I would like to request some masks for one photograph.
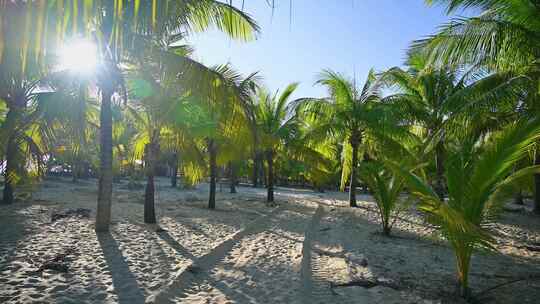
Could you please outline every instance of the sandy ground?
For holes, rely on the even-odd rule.
[[[277,189],[277,207],[269,207],[264,204],[265,190],[242,187],[234,194],[218,191],[217,211],[206,210],[207,184],[190,191],[170,188],[166,179],[157,179],[157,213],[162,231],[156,232],[156,227],[142,224],[143,190],[128,190],[126,182],[115,184],[113,203],[113,222],[109,233],[96,235],[93,229],[96,201],[96,180],[90,180],[73,183],[66,179],[47,179],[30,198],[11,206],[0,208],[0,303],[361,303],[461,303],[460,299],[454,298],[454,259],[450,248],[412,211],[401,214],[390,239],[381,235],[374,204],[369,196],[359,196],[361,208],[353,209],[346,207],[346,194],[330,192],[322,194],[306,190]],[[531,250],[529,245],[540,242],[540,220],[525,212],[507,212],[493,228],[497,235],[497,252],[480,252],[473,257],[471,285],[475,294],[494,286],[516,279],[540,275],[540,252]],[[540,280],[524,280],[489,291],[479,298],[480,303],[537,303],[540,296]],[[47,269],[38,272],[43,263],[62,253],[69,268],[67,273]],[[51,222],[51,214],[77,208],[91,209],[91,218],[72,216]],[[372,288],[338,286],[358,279],[372,279],[383,283]]]

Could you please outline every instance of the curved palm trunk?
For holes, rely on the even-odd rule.
[[[217,153],[214,140],[210,139],[209,141],[208,139],[208,147],[210,167],[210,184],[209,195],[208,208],[211,209],[215,209],[216,184],[217,170],[217,162],[216,164]]]
[[[230,182],[230,193],[237,193],[236,186],[236,175],[234,163],[231,160],[229,163]]]
[[[350,207],[357,207],[356,195],[357,179],[357,173],[358,153],[359,141],[353,138],[351,139],[352,153],[352,164],[350,180],[349,195],[349,199]]]
[[[176,151],[173,155],[172,173],[171,176],[171,187],[176,188],[177,186],[178,165],[178,154]]]
[[[273,151],[268,151],[267,154],[268,169],[267,188],[267,202],[274,202],[274,178],[273,157]]]
[[[111,100],[113,92],[112,88],[102,88],[102,97],[100,113],[100,170],[98,196],[95,230],[98,231],[108,231],[111,215],[112,181],[113,181],[112,162],[112,123]]]
[[[156,223],[155,206],[155,186],[154,182],[155,170],[155,165],[159,151],[158,143],[155,140],[149,144],[147,144],[145,148],[146,160],[145,164],[146,164],[147,183],[145,189],[144,217],[144,222],[147,223],[152,224]]]

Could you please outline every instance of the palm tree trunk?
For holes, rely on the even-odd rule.
[[[7,145],[5,166],[4,178],[4,182],[3,197],[2,204],[7,205],[14,203],[14,191],[13,178],[16,173],[16,168],[15,164],[16,152],[17,147],[13,138],[9,138]]]
[[[112,162],[112,123],[111,100],[113,89],[106,86],[102,90],[102,97],[100,113],[100,171],[98,191],[98,199],[95,229],[97,231],[108,231],[111,215],[112,181],[113,181]]]
[[[540,215],[540,174],[536,173],[535,175],[534,173],[534,213],[538,215]],[[536,153],[535,154],[535,165],[540,165],[540,149],[537,149]]]
[[[72,180],[73,182],[77,182],[80,176],[81,168],[81,162],[78,156],[74,159],[72,166]]]
[[[1,203],[7,205],[14,203],[14,192],[15,190],[14,179],[17,173],[17,163],[16,165],[18,145],[17,144],[17,136],[16,131],[22,108],[24,108],[26,104],[26,99],[15,99],[13,103],[8,108],[8,110],[4,124],[5,129],[11,131],[7,141],[5,165],[4,178],[4,184],[3,195]]]
[[[155,168],[155,163],[157,158],[157,154],[159,149],[154,137],[154,139],[152,142],[146,145],[145,149],[146,159],[145,165],[147,166],[146,170],[147,178],[147,183],[145,189],[144,217],[144,222],[150,224],[156,223],[155,206],[155,186],[154,182]]]
[[[72,165],[72,182],[75,183],[76,183],[78,179],[77,172],[77,167],[75,163],[75,161]]]
[[[148,174],[147,177],[147,183],[145,189],[145,193],[144,216],[144,222],[149,224],[153,224],[156,223],[155,208],[155,203],[154,198],[155,192],[154,175],[152,174]]]
[[[349,199],[350,207],[358,207],[356,200],[357,175],[358,152],[358,149],[359,143],[357,139],[351,139],[352,153],[351,176],[350,176]]]
[[[272,152],[271,150],[267,152],[268,171],[267,184],[267,202],[274,202],[274,180],[273,159],[273,150]]]
[[[456,252],[456,258],[458,274],[456,275],[458,276],[459,292],[460,296],[466,299],[470,299],[470,291],[468,282],[468,278],[470,266],[471,255],[472,253],[470,249],[465,249],[461,252]]]
[[[258,174],[259,176],[259,155],[257,151],[254,152],[253,163],[253,174],[252,179],[253,187],[257,188],[259,185]]]
[[[229,162],[230,184],[230,193],[237,193],[236,186],[236,175],[234,163],[231,161]]]
[[[171,187],[176,188],[177,186],[178,165],[178,153],[176,152],[174,152],[173,157],[172,171],[171,178]]]
[[[208,208],[211,209],[215,209],[216,184],[217,171],[216,156],[217,153],[214,140],[209,138],[208,143],[208,147],[210,167],[210,184],[209,195]]]
[[[436,166],[437,182],[436,191],[438,195],[441,200],[444,200],[445,191],[444,182],[444,147],[442,142],[439,142],[436,147],[436,156],[435,160]]]
[[[267,187],[267,173],[266,169],[264,165],[264,160],[265,156],[262,152],[259,156],[258,162],[259,174],[259,180],[264,185],[262,186]]]
[[[514,203],[518,205],[524,205],[524,202],[522,190],[520,188],[516,194],[514,199]]]

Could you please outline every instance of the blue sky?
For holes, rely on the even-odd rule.
[[[428,7],[423,0],[292,0],[292,15],[289,6],[289,0],[276,0],[276,7],[272,16],[272,10],[264,0],[245,0],[245,11],[254,17],[263,30],[256,41],[245,43],[233,41],[215,30],[188,38],[195,48],[195,58],[208,65],[230,63],[245,75],[258,70],[264,79],[264,84],[272,91],[285,87],[289,82],[301,82],[295,97],[317,97],[326,96],[325,88],[313,86],[316,75],[323,69],[331,69],[357,78],[360,83],[372,67],[379,71],[394,66],[403,64],[406,49],[412,41],[435,32],[438,26],[449,20],[441,6]],[[242,0],[236,0],[232,3],[240,7]]]

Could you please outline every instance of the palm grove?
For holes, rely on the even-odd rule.
[[[462,296],[469,296],[468,277],[471,256],[476,248],[492,248],[493,240],[487,225],[494,220],[503,202],[512,197],[521,202],[524,195],[533,195],[535,212],[540,215],[540,156],[537,149],[540,132],[540,1],[454,0],[426,1],[446,5],[449,12],[472,6],[481,12],[477,17],[454,19],[432,36],[412,43],[404,66],[382,71],[370,71],[364,84],[329,69],[318,74],[316,84],[327,88],[328,97],[291,99],[298,83],[273,92],[263,87],[260,73],[242,75],[229,65],[207,67],[191,58],[192,48],[185,43],[185,37],[215,27],[234,39],[249,41],[256,38],[260,30],[255,20],[231,2],[205,1],[121,1],[69,1],[0,1],[0,157],[4,179],[2,204],[13,204],[20,189],[57,166],[68,169],[74,179],[94,175],[99,178],[95,231],[107,231],[111,216],[111,199],[114,178],[126,177],[134,184],[145,179],[144,222],[156,224],[154,176],[168,168],[173,188],[180,173],[182,187],[191,187],[202,181],[210,181],[208,208],[216,208],[216,186],[219,176],[227,178],[232,193],[241,177],[249,180],[256,188],[262,181],[268,190],[267,201],[274,202],[274,185],[308,185],[317,190],[332,189],[348,190],[350,207],[357,207],[356,192],[359,186],[367,187],[377,203],[383,232],[389,235],[397,212],[414,204],[439,230],[455,252],[458,280]],[[84,37],[97,45],[98,68],[92,73],[58,68],[58,47],[76,37]]]

